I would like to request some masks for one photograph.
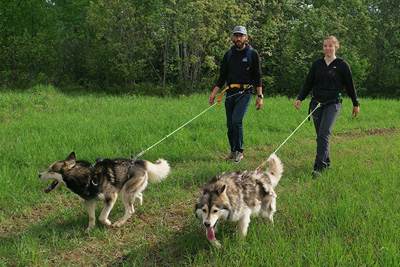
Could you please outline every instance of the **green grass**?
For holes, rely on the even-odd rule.
[[[66,95],[51,87],[38,86],[26,92],[0,92],[0,230],[0,266],[67,266],[71,265],[152,266],[396,266],[400,260],[399,242],[400,236],[399,222],[400,168],[400,106],[398,100],[383,100],[361,99],[361,110],[357,119],[351,116],[351,101],[346,99],[331,138],[332,169],[316,180],[310,178],[315,152],[315,135],[312,122],[306,122],[277,153],[285,165],[284,177],[276,189],[278,196],[274,227],[259,218],[253,218],[246,239],[239,242],[236,233],[236,225],[232,223],[221,224],[217,236],[223,246],[218,251],[207,244],[204,227],[194,217],[194,204],[198,196],[198,190],[212,175],[239,169],[253,170],[273,152],[307,116],[308,103],[303,103],[301,111],[294,109],[294,99],[279,97],[265,99],[263,109],[255,112],[254,99],[244,120],[245,140],[245,159],[238,165],[223,160],[229,151],[226,134],[224,106],[215,106],[198,118],[145,153],[141,158],[153,161],[162,156],[170,162],[172,171],[168,178],[160,184],[150,184],[144,193],[143,206],[137,206],[135,215],[121,229],[108,228],[98,223],[91,233],[85,234],[88,220],[85,204],[79,197],[63,188],[49,194],[43,192],[48,184],[39,180],[37,175],[48,168],[53,161],[63,159],[73,150],[78,158],[93,161],[98,157],[130,157],[151,146],[209,107],[207,95],[171,98],[143,97],[77,93]],[[118,201],[109,218],[114,221],[123,214],[123,205]],[[98,204],[97,217],[102,208]]]

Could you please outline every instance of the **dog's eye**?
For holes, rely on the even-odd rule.
[[[206,213],[206,209],[202,209],[203,212]]]
[[[218,211],[219,210],[214,210],[213,213],[217,213]]]

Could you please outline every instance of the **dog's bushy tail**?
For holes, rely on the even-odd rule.
[[[269,165],[269,167],[267,171],[272,175],[270,177],[273,188],[278,184],[281,178],[283,171],[283,165],[281,161],[276,155],[274,152],[273,155],[272,153],[268,159]]]
[[[150,182],[159,182],[166,178],[168,175],[170,171],[170,167],[167,161],[163,159],[159,159],[154,163],[152,163],[148,161],[146,161],[146,169],[148,174],[148,178]]]

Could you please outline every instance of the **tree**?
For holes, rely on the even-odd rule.
[[[373,42],[367,49],[371,59],[371,70],[369,76],[365,79],[364,86],[369,88],[369,95],[376,96],[400,96],[400,17],[400,5],[399,1],[393,0],[371,0],[369,3],[369,10],[372,21],[372,30],[370,37]]]
[[[182,94],[210,90],[218,75],[220,62],[231,45],[231,33],[234,26],[241,24],[247,26],[250,42],[260,53],[262,65],[264,90],[267,95],[282,94],[289,96],[297,95],[313,61],[322,56],[322,39],[328,35],[336,35],[342,45],[337,54],[350,62],[359,96],[400,96],[400,60],[400,2],[396,0],[187,0],[17,0],[0,0],[0,83],[5,86],[24,88],[40,83],[47,83],[66,88],[86,88],[97,91],[142,93],[159,95]]]
[[[0,12],[0,43],[1,47],[0,60],[0,76],[2,83],[9,84],[13,84],[24,87],[35,85],[30,81],[52,82],[56,62],[54,58],[55,51],[54,46],[57,42],[55,31],[56,25],[54,25],[55,15],[50,4],[44,1],[38,3],[34,0],[16,1],[8,1],[2,0]]]

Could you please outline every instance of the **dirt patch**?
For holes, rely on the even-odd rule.
[[[374,129],[367,130],[353,129],[352,131],[348,131],[336,133],[333,130],[333,137],[349,138],[353,139],[355,138],[359,138],[363,136],[378,135],[387,135],[400,134],[400,128],[372,128]]]
[[[399,129],[393,128],[376,128],[374,129],[373,129],[365,131],[365,134],[370,135],[377,135],[390,134],[394,133],[399,132]]]

